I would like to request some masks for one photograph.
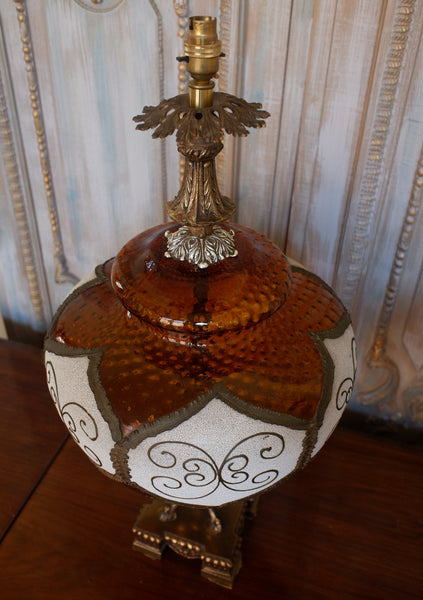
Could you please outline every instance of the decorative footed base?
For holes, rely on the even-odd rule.
[[[136,535],[132,547],[153,559],[160,559],[167,545],[180,555],[189,558],[202,559],[201,573],[205,578],[223,587],[231,589],[235,578],[241,566],[241,544],[245,518],[255,517],[258,499],[235,502],[218,509],[218,519],[211,518],[207,509],[178,506],[176,510],[157,499],[143,506],[132,529]]]

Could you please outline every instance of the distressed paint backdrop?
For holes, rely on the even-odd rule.
[[[423,174],[423,4],[414,0],[245,0],[184,1],[154,0],[2,0],[0,7],[0,125],[2,156],[0,163],[0,306],[11,338],[37,343],[58,304],[76,281],[103,260],[115,254],[127,239],[165,219],[164,203],[177,192],[180,165],[173,139],[153,142],[149,134],[136,133],[131,118],[145,106],[185,90],[185,69],[174,58],[181,52],[188,14],[216,14],[225,54],[219,81],[221,89],[261,103],[272,113],[266,130],[252,132],[247,140],[228,140],[217,169],[223,192],[239,200],[238,221],[269,236],[290,255],[331,283],[351,310],[357,334],[359,351],[359,377],[354,402],[361,410],[423,425],[423,235],[422,196]]]

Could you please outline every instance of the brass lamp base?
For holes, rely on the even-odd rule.
[[[156,499],[143,506],[138,515],[133,531],[136,535],[133,542],[133,548],[154,559],[160,559],[167,545],[180,555],[189,558],[202,559],[201,572],[202,576],[223,587],[231,589],[235,578],[241,566],[241,545],[245,518],[252,518],[256,514],[258,498],[227,504],[219,509],[217,519],[211,518],[208,510],[181,505],[175,509]]]

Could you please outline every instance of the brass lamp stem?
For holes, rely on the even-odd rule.
[[[222,140],[224,133],[239,136],[246,136],[250,127],[264,127],[264,119],[270,115],[257,103],[249,103],[242,99],[222,92],[213,93],[214,85],[212,79],[218,76],[219,58],[222,54],[220,41],[217,36],[216,19],[208,16],[190,17],[188,35],[184,47],[185,56],[177,58],[187,62],[187,70],[193,79],[189,82],[189,93],[165,100],[155,107],[144,107],[144,113],[133,118],[139,130],[155,129],[153,137],[165,137],[177,130],[177,149],[185,158],[185,170],[180,189],[175,198],[166,204],[170,217],[184,226],[173,232],[167,231],[168,243],[165,256],[188,262],[200,268],[206,268],[211,264],[237,255],[233,231],[219,224],[228,219],[235,211],[235,202],[219,193],[214,159],[223,147]]]
[[[196,16],[190,18],[188,35],[184,47],[187,69],[193,79],[189,83],[189,107],[195,111],[194,116],[199,123],[199,129],[191,139],[177,139],[178,150],[185,158],[185,169],[180,189],[175,198],[167,203],[168,214],[174,220],[187,226],[190,234],[195,237],[204,238],[211,234],[213,226],[227,219],[235,210],[235,204],[228,198],[223,197],[219,190],[216,174],[215,158],[222,149],[221,136],[210,136],[207,127],[203,127],[201,121],[206,120],[206,110],[213,106],[214,96],[213,92],[214,84],[212,80],[217,74],[221,52],[221,43],[217,38],[216,19],[208,16]]]

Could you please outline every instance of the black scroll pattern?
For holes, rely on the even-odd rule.
[[[356,372],[356,364],[357,360],[356,355],[356,341],[354,336],[351,341],[351,349],[353,372],[352,377],[348,377],[344,378],[337,390],[336,402],[336,406],[339,411],[343,410],[348,403],[351,397],[353,390],[355,380]]]
[[[192,444],[178,441],[157,442],[148,449],[148,456],[151,462],[159,468],[169,470],[168,474],[152,476],[151,483],[154,489],[160,493],[173,498],[199,499],[212,493],[219,485],[217,466],[211,456],[201,448]]]
[[[269,485],[277,479],[279,472],[274,466],[268,467],[268,461],[275,459],[281,455],[284,449],[285,445],[284,439],[281,435],[273,433],[259,433],[246,438],[233,447],[224,460],[219,473],[222,484],[229,489],[233,491],[254,491]]]
[[[89,445],[86,445],[82,438],[84,437],[94,443],[98,438],[98,428],[94,418],[82,405],[74,401],[68,402],[62,407],[60,401],[56,373],[53,365],[51,361],[47,361],[46,365],[47,381],[50,394],[55,404],[61,418],[65,424],[73,438],[89,457],[97,466],[102,467],[102,462],[98,456]]]
[[[280,456],[284,450],[285,444],[283,437],[275,433],[262,432],[245,438],[234,446],[227,454],[219,468],[213,458],[208,453],[198,446],[189,443],[178,441],[164,441],[153,444],[148,451],[148,457],[155,466],[167,471],[160,475],[154,475],[151,479],[151,483],[154,489],[161,494],[174,499],[189,500],[204,498],[210,495],[221,485],[235,492],[252,492],[268,486],[278,478],[279,472],[276,463],[269,463]]]

